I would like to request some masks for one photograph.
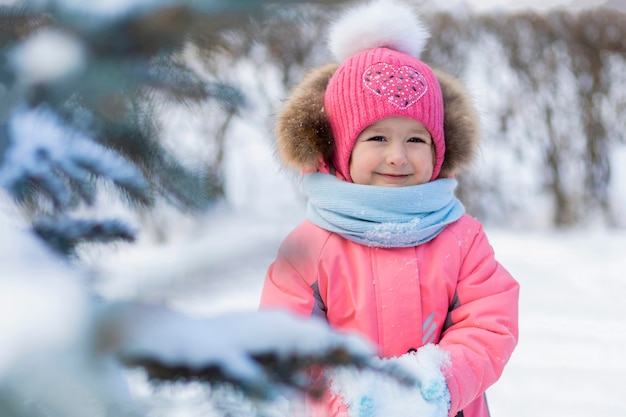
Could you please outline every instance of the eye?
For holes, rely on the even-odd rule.
[[[418,137],[412,137],[408,139],[408,142],[415,143],[424,143],[428,144],[428,143],[425,139]]]
[[[374,136],[369,138],[368,137],[367,141],[382,142],[386,140],[385,137],[381,136]]]

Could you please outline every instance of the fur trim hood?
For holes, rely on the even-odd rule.
[[[324,94],[329,80],[340,64],[333,63],[311,70],[294,89],[279,113],[276,125],[277,152],[280,160],[286,167],[299,171],[312,170],[319,166],[321,160],[327,163],[331,160],[334,150],[334,142],[331,128],[325,113],[324,104]],[[449,177],[459,173],[470,164],[477,149],[479,132],[479,119],[470,97],[461,83],[454,77],[440,70],[433,68],[442,90],[444,105],[444,134],[446,147],[443,164],[439,177]]]

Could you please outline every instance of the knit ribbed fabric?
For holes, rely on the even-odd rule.
[[[387,48],[373,48],[351,56],[339,67],[330,80],[325,93],[325,108],[333,133],[335,144],[335,154],[332,162],[339,173],[349,181],[352,181],[349,171],[350,156],[357,137],[366,127],[383,118],[394,116],[407,117],[421,122],[428,130],[432,136],[435,148],[435,163],[432,180],[438,176],[444,159],[445,147],[443,124],[444,113],[441,89],[437,80],[430,67],[415,57]]]

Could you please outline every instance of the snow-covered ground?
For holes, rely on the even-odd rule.
[[[501,379],[493,388],[489,397],[493,415],[526,417],[535,416],[626,416],[626,380],[626,305],[621,298],[626,291],[624,249],[626,245],[626,233],[605,231],[547,232],[521,232],[491,231],[491,241],[502,263],[517,277],[521,284],[520,325],[520,343]]]

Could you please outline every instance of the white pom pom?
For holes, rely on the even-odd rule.
[[[355,54],[368,49],[379,47],[386,47],[419,58],[429,37],[429,31],[410,7],[397,1],[389,0],[377,0],[364,5],[360,5],[348,10],[336,21],[331,26],[328,40],[331,53],[340,62]]]

